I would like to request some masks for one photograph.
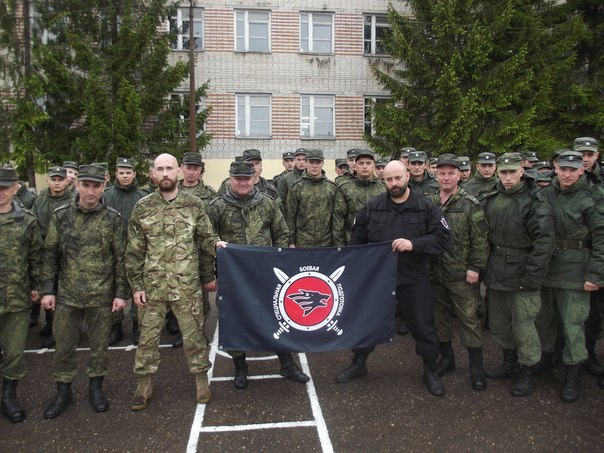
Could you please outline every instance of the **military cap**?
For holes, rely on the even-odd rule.
[[[401,153],[401,157],[409,157],[410,153],[416,152],[416,149],[413,147],[404,147],[400,149]]]
[[[357,154],[359,150],[355,148],[351,148],[353,149],[348,149],[346,153],[348,159],[355,158],[356,158]]]
[[[262,160],[261,154],[260,150],[256,149],[247,149],[243,151],[243,161],[258,160]]]
[[[306,155],[306,159],[309,160],[324,160],[324,154],[322,150],[320,149],[308,149]]]
[[[470,158],[467,156],[459,156],[458,159],[459,165],[459,169],[463,171],[464,170],[469,170],[471,169]]]
[[[10,187],[14,185],[18,181],[18,177],[16,172],[11,166],[7,166],[0,169],[0,186],[5,187]]]
[[[378,167],[384,167],[389,163],[389,159],[387,158],[379,158],[376,162],[375,166]]]
[[[87,165],[80,165],[78,169],[78,181],[105,182],[105,178],[106,170],[102,165],[95,163]]]
[[[66,178],[66,171],[64,167],[56,166],[52,166],[54,167],[50,167],[47,173],[48,177],[58,176],[64,179]]]
[[[135,164],[134,160],[130,158],[118,157],[116,161],[116,168],[119,167],[134,169],[135,169]]]
[[[409,153],[409,162],[426,162],[427,158],[426,153],[423,151],[416,151],[416,150]]]
[[[506,153],[500,156],[497,160],[498,169],[501,171],[512,170],[516,170],[521,168],[522,164],[523,158],[521,154],[516,152],[512,152],[510,153]]]
[[[203,166],[202,158],[200,153],[196,152],[188,152],[183,155],[182,162],[182,164],[192,165]]]
[[[569,151],[571,150],[562,152],[558,157],[557,162],[558,167],[562,167],[581,168],[583,165],[583,156],[581,152],[577,151]]]
[[[585,151],[598,152],[599,144],[597,140],[591,137],[579,137],[574,140],[573,145],[573,149],[576,151]]]
[[[66,161],[63,163],[63,167],[66,168],[71,168],[77,170],[78,170],[79,166],[75,161]]]
[[[375,161],[376,160],[375,155],[372,150],[368,149],[356,149],[355,161],[361,158],[362,157],[369,157]]]
[[[429,164],[431,165],[436,163],[437,161],[438,163],[438,157],[433,157],[429,158]]]
[[[282,153],[282,160],[287,160],[294,159],[295,155],[294,152],[290,151],[289,151]]]
[[[530,162],[538,162],[539,160],[536,154],[536,152],[532,151],[522,151],[521,154],[524,160],[526,160]]]
[[[255,174],[254,166],[251,163],[243,161],[244,162],[232,162],[229,169],[229,174],[232,176],[240,176],[253,177]]]
[[[295,156],[302,155],[306,155],[307,151],[305,148],[299,148],[295,150],[294,155]]]
[[[96,162],[91,165],[94,165],[99,166],[105,170],[105,174],[107,175],[109,174],[109,170],[108,163],[106,162]]]
[[[441,166],[443,166],[447,165],[452,166],[458,169],[460,168],[460,164],[458,159],[456,155],[448,153],[446,153],[439,156],[438,156],[436,164],[437,168]]]
[[[243,156],[235,156],[235,157],[234,161],[237,162],[243,162]]]
[[[558,156],[563,152],[567,151],[571,151],[568,149],[556,149],[552,154],[551,158],[552,158],[553,161],[557,160]]]
[[[343,158],[337,158],[336,160],[335,158],[335,163],[336,167],[339,167],[344,165],[348,167],[347,159]]]
[[[533,167],[534,169],[539,170],[545,168],[550,169],[552,168],[550,163],[547,161],[538,161]]]
[[[477,157],[477,163],[482,164],[495,164],[497,160],[498,161],[494,153],[490,152],[481,152]]]

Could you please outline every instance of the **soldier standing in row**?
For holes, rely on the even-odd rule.
[[[337,176],[335,180],[336,185],[340,185],[342,183],[355,178],[356,174],[356,157],[359,150],[355,148],[347,150],[347,155],[346,162],[348,166],[348,170]]]
[[[112,312],[123,309],[131,293],[125,276],[124,257],[126,245],[126,233],[118,212],[108,206],[103,196],[105,186],[104,169],[96,165],[80,166],[77,186],[78,194],[67,204],[56,210],[53,214],[46,239],[46,245],[41,303],[46,310],[55,310],[54,327],[56,350],[53,361],[53,378],[57,383],[57,394],[43,414],[49,419],[57,417],[72,403],[73,397],[71,385],[77,373],[76,350],[79,341],[82,322],[86,323],[91,350],[87,370],[89,381],[89,400],[95,412],[105,412],[108,408],[108,402],[102,390],[102,384],[108,370],[108,340],[112,322]]]
[[[460,186],[466,182],[470,179],[471,175],[471,164],[469,156],[459,156],[458,159],[460,167]]]
[[[349,166],[346,159],[344,158],[336,158],[335,161],[335,167],[334,169],[337,176],[336,177],[343,175],[348,172],[349,168]]]
[[[408,167],[410,175],[409,185],[414,191],[423,195],[428,196],[434,193],[438,190],[438,184],[433,175],[429,171],[427,164],[427,154],[423,151],[414,151],[409,154],[409,160]]]
[[[284,176],[278,181],[277,190],[277,197],[281,200],[282,206],[286,208],[285,205],[289,189],[300,179],[306,167],[306,156],[307,150],[304,148],[297,148],[294,153],[294,167],[291,172]]]
[[[63,164],[63,168],[65,168],[68,184],[68,188],[70,192],[73,192],[75,188],[75,184],[77,180],[79,165],[74,161],[65,161]]]
[[[252,164],[255,170],[253,181],[254,186],[260,191],[267,194],[271,197],[276,200],[279,196],[274,185],[268,182],[265,178],[261,176],[263,169],[261,152],[257,149],[247,149],[243,151],[242,161],[247,162]],[[226,179],[221,185],[218,191],[218,195],[221,195],[227,191],[230,183],[230,179]],[[285,179],[289,179],[289,176]]]
[[[23,357],[28,331],[31,302],[37,299],[44,248],[38,225],[33,214],[25,209],[14,199],[19,187],[17,175],[13,168],[0,168],[0,234],[2,238],[0,242],[0,280],[3,286],[0,292],[0,350],[4,351],[0,364],[0,375],[3,380],[3,388],[1,404],[2,413],[13,423],[22,422],[27,414],[17,400],[17,384],[25,375],[25,365]]]
[[[274,176],[272,180],[272,184],[278,189],[279,179],[287,174],[292,171],[295,167],[295,154],[291,151],[287,151],[282,154],[282,163],[284,170],[280,173]]]
[[[496,155],[490,152],[483,152],[478,155],[476,166],[476,174],[466,182],[463,185],[464,189],[471,195],[475,197],[480,201],[484,198],[485,194],[492,192],[495,188],[498,181],[496,173]]]

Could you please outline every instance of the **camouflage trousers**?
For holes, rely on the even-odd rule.
[[[57,304],[53,325],[53,331],[56,342],[56,350],[53,360],[53,379],[58,382],[69,383],[73,381],[77,373],[76,350],[79,344],[82,321],[86,324],[90,347],[90,354],[87,367],[88,378],[104,376],[108,373],[108,339],[112,324],[112,315],[111,306],[97,307],[75,307],[63,304]]]
[[[501,348],[517,350],[519,364],[530,366],[535,364],[540,360],[541,352],[541,345],[535,322],[541,304],[539,291],[505,291],[488,289],[487,295],[489,299],[489,328],[492,338]]]
[[[192,297],[188,300],[168,301],[147,300],[144,308],[138,310],[140,337],[135,357],[134,373],[138,376],[142,376],[155,373],[159,367],[160,361],[159,343],[165,320],[166,311],[169,307],[176,317],[183,337],[183,348],[191,373],[198,374],[207,371],[211,366],[208,357],[207,345],[204,334],[204,316],[200,294]]]
[[[0,377],[6,378],[12,380],[19,380],[25,376],[24,352],[29,326],[29,311],[23,312],[11,312],[0,314],[0,350],[4,351],[0,365]]]
[[[565,340],[562,358],[563,363],[570,365],[579,364],[586,360],[588,356],[585,344],[585,337],[584,324],[589,315],[590,303],[590,292],[579,290],[572,290],[559,288],[543,287],[542,292],[541,309],[537,318],[536,323],[544,352],[553,352],[558,334],[560,323]]]
[[[476,297],[476,285],[472,285],[463,280],[458,281],[440,282],[432,281],[435,310],[435,325],[440,342],[450,342],[452,339],[452,315],[454,314],[459,322],[461,342],[466,348],[475,348],[482,347],[482,341],[480,327],[480,322],[477,316],[478,299]]]

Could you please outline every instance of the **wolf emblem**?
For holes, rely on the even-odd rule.
[[[316,309],[322,307],[327,307],[327,301],[331,295],[321,293],[316,291],[300,289],[297,293],[289,295],[288,297],[301,307],[300,308],[303,310],[303,316],[305,317],[312,313]]]

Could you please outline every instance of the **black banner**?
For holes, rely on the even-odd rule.
[[[217,261],[218,285],[217,303],[219,308],[219,346],[222,350],[281,352],[315,352],[371,346],[391,341],[394,332],[397,253],[391,251],[391,242],[336,248],[274,248],[229,244],[227,248],[218,250]]]

